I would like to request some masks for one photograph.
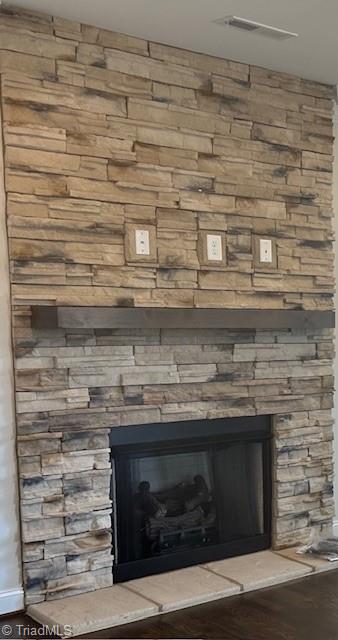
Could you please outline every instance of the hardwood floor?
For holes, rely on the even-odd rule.
[[[91,639],[160,639],[158,638],[249,640],[338,640],[338,569],[328,573],[311,576],[292,583],[225,599],[215,602],[156,617],[140,622],[101,631],[81,637]],[[20,624],[32,622],[26,615],[19,614],[0,619],[0,638],[4,638],[1,629],[4,624]],[[17,638],[18,634],[6,637]],[[27,639],[34,635],[24,635]]]

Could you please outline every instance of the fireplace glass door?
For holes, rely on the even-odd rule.
[[[267,465],[268,439],[252,432],[236,438],[225,431],[222,436],[218,433],[199,438],[167,440],[157,442],[126,445],[113,449],[115,509],[114,513],[115,537],[115,579],[120,580],[205,561],[252,550],[253,541],[261,548],[267,548],[269,541],[269,517],[267,484],[269,475]],[[215,421],[204,421],[209,424]]]

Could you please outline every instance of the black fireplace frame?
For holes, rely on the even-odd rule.
[[[271,416],[248,416],[246,417],[199,420],[120,427],[113,428],[110,435],[111,457],[112,467],[111,496],[113,503],[112,525],[113,529],[115,553],[113,567],[114,582],[122,582],[132,579],[238,555],[246,554],[270,548],[271,544],[272,489],[271,450]],[[209,442],[212,436],[214,446],[218,442],[232,444],[239,442],[262,442],[263,466],[264,529],[262,534],[238,540],[187,550],[174,552],[166,555],[127,562],[119,562],[119,544],[123,554],[123,548],[126,538],[128,511],[125,507],[128,499],[127,492],[126,459],[138,453],[150,455],[163,450],[164,443],[167,452],[174,453],[186,448],[199,450]],[[209,430],[206,436],[206,422]]]

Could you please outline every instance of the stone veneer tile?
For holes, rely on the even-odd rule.
[[[298,554],[297,551],[298,547],[290,548],[278,551],[278,554],[281,556],[300,563],[307,566],[312,568],[313,571],[317,572],[324,572],[332,570],[338,569],[338,562],[330,562],[320,557],[313,554]]]
[[[248,591],[280,583],[301,577],[312,572],[312,568],[289,559],[271,551],[267,550],[251,554],[208,563],[205,567],[219,575],[239,583],[244,591]]]
[[[209,571],[202,567],[190,567],[183,569],[158,575],[154,575],[147,577],[127,582],[125,586],[129,588],[134,592],[153,601],[159,605],[161,611],[165,612],[179,609],[199,604],[231,595],[240,593],[240,586],[233,583],[228,580]]]
[[[118,585],[102,589],[98,593],[94,591],[60,600],[44,602],[36,605],[28,606],[28,614],[36,621],[49,626],[59,625],[59,633],[68,637],[96,631],[146,618],[159,612],[159,607],[155,604],[130,590]]]

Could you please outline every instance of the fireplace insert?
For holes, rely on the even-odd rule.
[[[111,430],[113,525],[115,547],[113,571],[116,582],[269,548],[271,531],[271,493],[270,416],[188,421],[117,428]]]

